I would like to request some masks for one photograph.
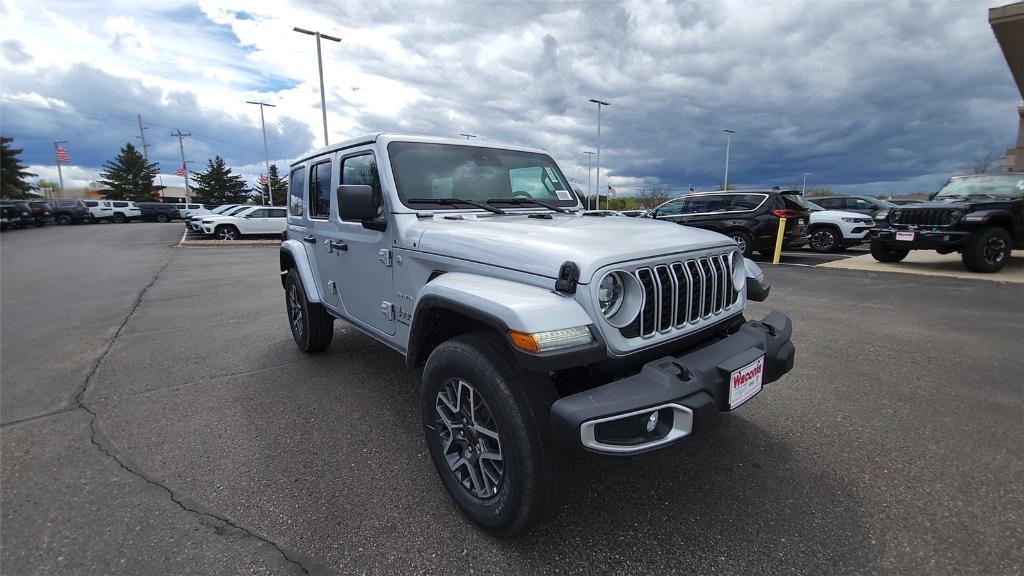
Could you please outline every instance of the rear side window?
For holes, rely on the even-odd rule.
[[[286,218],[286,211],[283,209],[268,209],[266,217],[271,218]]]
[[[691,196],[687,202],[685,212],[691,214],[697,214],[721,211],[723,197],[718,195],[709,195],[707,196]]]
[[[289,186],[289,197],[288,206],[290,214],[300,218],[303,214],[303,204],[305,184],[305,167],[300,167],[295,169],[291,172]]]
[[[765,197],[760,195],[746,194],[736,194],[723,196],[723,204],[722,209],[726,211],[751,211],[757,209],[761,204]]]
[[[834,209],[841,208],[842,206],[843,199],[831,198],[824,199],[820,199],[816,203],[826,209]]]
[[[128,202],[113,202],[113,206],[122,208],[130,206]]]
[[[96,207],[98,206],[98,202],[94,201],[86,201],[84,202],[87,207]]]
[[[267,217],[267,209],[256,209],[246,214],[246,218],[263,218]]]
[[[187,209],[200,209],[203,207],[200,205],[189,204],[188,206],[187,204]]]
[[[310,218],[327,219],[330,213],[330,204],[331,162],[327,161],[312,166],[310,172],[309,198],[310,208]]]

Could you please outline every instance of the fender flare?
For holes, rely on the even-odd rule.
[[[1004,209],[991,209],[967,213],[963,218],[963,222],[973,224],[982,224],[1007,225],[1012,237],[1014,236],[1014,215],[1010,210]]]
[[[285,240],[281,242],[280,255],[280,270],[282,286],[284,286],[285,278],[289,269],[295,268],[300,276],[308,302],[321,303],[318,287],[304,248],[298,240]]]
[[[438,276],[423,287],[417,297],[407,352],[407,363],[412,368],[426,360],[435,345],[440,343],[429,337],[433,324],[431,311],[439,309],[448,310],[505,335],[510,330],[534,333],[578,326],[589,326],[594,339],[593,343],[572,350],[533,354],[508,346],[519,364],[528,370],[549,371],[601,361],[606,357],[605,345],[588,314],[576,300],[547,289],[512,281],[460,272],[450,272]]]

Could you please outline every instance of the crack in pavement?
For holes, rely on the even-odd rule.
[[[89,414],[90,441],[100,452],[113,460],[125,471],[151,485],[160,488],[168,494],[171,501],[184,511],[200,516],[208,517],[269,545],[280,554],[285,561],[297,567],[304,574],[311,573],[304,562],[294,558],[275,542],[252,531],[223,516],[210,512],[200,510],[187,504],[167,486],[150,478],[119,455],[110,447],[105,446],[100,440],[102,433],[97,429],[98,415],[82,398],[89,389],[89,385],[102,363],[113,347],[124,328],[141,305],[144,295],[155,283],[174,258],[174,252],[139,293],[128,312],[103,351],[93,364],[73,399],[75,405],[72,409],[79,408]],[[316,570],[321,573],[327,570]]]

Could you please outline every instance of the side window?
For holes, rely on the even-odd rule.
[[[689,214],[700,214],[719,211],[722,204],[722,197],[717,195],[709,195],[707,196],[698,196],[690,197],[686,206],[685,212]]]
[[[271,218],[286,218],[286,211],[283,209],[268,209],[267,211],[268,213],[266,217]]]
[[[377,210],[377,219],[383,218],[384,208],[378,170],[373,153],[343,158],[341,169],[341,185],[369,185],[372,189]]]
[[[289,198],[288,205],[289,213],[294,216],[299,217],[303,216],[303,204],[305,184],[305,167],[300,167],[295,169],[291,172],[289,186]]]
[[[96,207],[98,206],[98,202],[94,201],[85,201],[85,205],[88,207]]]
[[[736,211],[751,211],[757,209],[765,198],[763,196],[751,194],[739,194],[729,196],[731,203],[726,209]]]
[[[862,199],[849,199],[848,202],[848,207],[852,209],[867,210],[873,210],[874,206],[870,203]]]
[[[657,209],[659,216],[667,216],[679,214],[682,211],[684,199],[677,199],[663,205]]]
[[[113,202],[113,206],[116,207],[121,208],[128,207],[128,202]]]
[[[310,218],[323,219],[328,219],[330,211],[331,162],[327,161],[312,166],[310,170],[309,196]]]
[[[826,209],[836,209],[838,205],[836,199],[821,199],[816,202],[821,206]]]
[[[245,218],[263,218],[267,217],[267,209],[256,209],[246,214]]]

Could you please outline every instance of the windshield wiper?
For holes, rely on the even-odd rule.
[[[449,197],[442,198],[416,198],[406,199],[405,202],[411,204],[429,204],[452,205],[456,205],[460,204],[469,205],[483,209],[496,214],[506,214],[506,212],[498,208],[486,204],[471,200]]]
[[[534,199],[518,198],[494,198],[487,201],[488,204],[493,204],[506,203],[516,205],[530,204],[537,205],[550,210],[565,214],[572,213],[572,211],[568,209],[560,207]]]

